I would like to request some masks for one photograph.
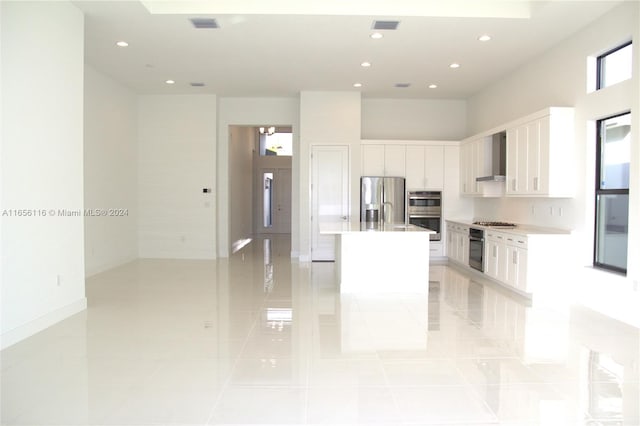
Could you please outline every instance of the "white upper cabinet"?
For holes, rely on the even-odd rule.
[[[487,147],[491,144],[491,137],[479,137],[466,142],[461,146],[460,157],[460,190],[463,195],[471,196],[482,195],[482,189],[479,182],[476,181],[477,178],[489,175],[491,171],[490,158],[490,152]]]
[[[362,175],[367,176],[395,176],[404,177],[406,172],[405,161],[405,155],[406,149],[405,145],[384,145],[362,145]]]
[[[406,148],[406,186],[408,190],[421,189],[432,189],[437,190],[443,188],[444,174],[444,146],[430,146],[408,145]]]
[[[362,176],[384,176],[384,167],[385,155],[384,145],[364,145],[361,147],[362,163]]]
[[[385,145],[385,176],[405,177],[406,169],[405,161],[406,151],[406,145]]]
[[[550,108],[528,117],[515,125],[508,127],[507,133],[506,196],[570,197],[575,193],[574,164],[574,117],[573,108],[555,108]]]

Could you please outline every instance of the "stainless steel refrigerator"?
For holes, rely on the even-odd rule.
[[[405,223],[405,178],[399,177],[362,176],[361,181],[360,202],[361,222]]]

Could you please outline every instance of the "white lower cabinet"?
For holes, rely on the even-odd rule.
[[[527,270],[528,258],[527,241],[526,237],[516,236],[510,236],[506,238],[505,248],[506,246],[506,262],[502,262],[506,267],[506,284],[519,290],[526,292],[528,292],[527,279]]]
[[[484,273],[494,279],[522,291],[527,292],[527,268],[528,260],[527,237],[492,231],[485,231]]]
[[[443,246],[442,242],[435,241],[431,241],[430,246],[430,259],[431,259],[444,256],[443,250]]]
[[[447,256],[448,258],[464,265],[468,265],[469,253],[469,227],[467,226],[455,224],[447,224]]]
[[[484,275],[520,292],[532,294],[544,291],[558,292],[566,283],[567,278],[566,273],[570,270],[572,247],[572,241],[570,233],[558,233],[522,231],[522,234],[512,231],[507,232],[485,229],[484,262]],[[446,252],[449,259],[457,263],[468,265],[468,226],[451,221],[447,223],[447,247]]]
[[[485,252],[484,256],[485,260],[484,271],[490,277],[500,281],[506,281],[507,275],[507,267],[506,263],[507,256],[505,240],[503,234],[492,232],[487,232],[485,240]]]

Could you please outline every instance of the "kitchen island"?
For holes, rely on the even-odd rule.
[[[429,279],[429,252],[430,236],[434,231],[412,225],[396,224],[375,224],[355,222],[333,222],[320,224],[320,234],[336,236],[336,270],[341,293],[428,293]]]

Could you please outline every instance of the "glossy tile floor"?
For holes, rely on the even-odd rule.
[[[2,352],[1,403],[3,425],[67,425],[344,424],[428,425],[432,424],[581,425],[640,425],[640,331],[579,306],[547,308],[533,304],[490,283],[476,282],[463,272],[445,265],[431,265],[430,295],[340,296],[333,278],[333,263],[298,264],[290,262],[287,237],[255,241],[230,259],[214,261],[140,260],[91,278],[87,283],[88,309]]]

